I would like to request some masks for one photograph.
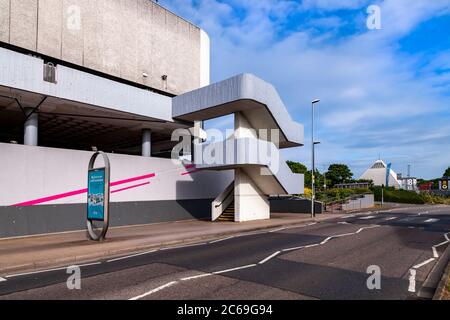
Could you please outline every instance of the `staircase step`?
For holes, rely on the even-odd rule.
[[[235,209],[234,202],[232,202],[224,211],[219,217],[216,221],[223,222],[234,222],[235,220]]]

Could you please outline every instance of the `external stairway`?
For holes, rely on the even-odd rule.
[[[284,104],[273,86],[251,74],[242,74],[226,80],[174,97],[172,102],[173,118],[182,121],[189,121],[197,124],[203,121],[227,115],[234,114],[234,134],[224,141],[200,143],[201,138],[194,135],[194,162],[198,170],[234,171],[234,181],[212,202],[212,221],[234,221],[238,222],[254,220],[270,219],[270,209],[269,196],[296,194],[304,194],[304,176],[292,173],[280,153],[279,149],[302,146],[304,141],[304,126],[292,120]],[[224,156],[209,162],[211,154]]]

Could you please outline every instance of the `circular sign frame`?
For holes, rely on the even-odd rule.
[[[96,229],[93,224],[93,220],[90,220],[87,216],[87,226],[88,234],[91,240],[98,241],[103,241],[106,237],[107,232],[109,227],[109,213],[110,191],[110,162],[108,157],[103,151],[97,151],[91,158],[89,164],[88,170],[90,171],[95,169],[94,167],[97,157],[101,155],[103,158],[105,166],[104,187],[104,192],[103,225],[100,233],[97,233]],[[89,196],[89,189],[88,194]]]

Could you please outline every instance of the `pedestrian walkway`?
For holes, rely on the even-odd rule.
[[[86,231],[44,235],[0,240],[0,277],[18,271],[31,271],[44,268],[76,264],[128,254],[159,247],[168,246],[219,238],[229,235],[290,225],[308,223],[313,221],[308,214],[272,214],[272,219],[268,220],[246,222],[242,223],[226,222],[214,222],[194,220],[136,226],[112,228],[108,231],[107,240],[101,243],[93,242],[87,239]],[[338,215],[323,214],[318,216],[314,221],[321,221],[342,216]]]

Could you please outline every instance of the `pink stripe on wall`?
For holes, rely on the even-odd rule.
[[[121,180],[116,182],[110,183],[111,187],[124,184],[141,180],[153,178],[157,175],[154,173],[146,175],[136,177],[123,180]]]
[[[149,182],[145,182],[147,183],[143,183],[131,186],[125,188],[119,189],[112,191],[111,192],[112,194],[117,193],[119,192],[128,190],[143,186],[148,185],[151,183]]]
[[[42,198],[37,199],[25,202],[12,205],[13,206],[17,207],[32,206],[34,205],[52,201],[81,194],[87,193],[88,189],[86,188],[87,189],[82,189],[65,193],[60,194]]]
[[[86,188],[77,190],[50,196],[33,200],[12,205],[12,206],[16,207],[20,207],[31,206],[44,203],[53,201],[69,197],[82,194],[87,193],[88,189]],[[153,178],[157,174],[153,173],[149,174],[118,181],[111,183],[110,186],[112,187],[128,183],[146,179]],[[124,188],[125,191],[128,188]],[[133,187],[138,187],[137,185]],[[122,189],[118,191],[123,191]]]

